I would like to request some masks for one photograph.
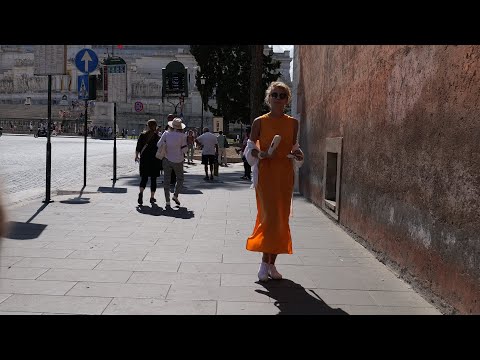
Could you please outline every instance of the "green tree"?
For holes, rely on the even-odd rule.
[[[250,46],[246,45],[216,46],[198,45],[191,45],[190,50],[200,68],[196,75],[196,85],[199,90],[204,101],[205,110],[210,110],[214,116],[224,116],[224,128],[228,130],[228,124],[239,122],[250,124],[252,120],[251,115],[251,82],[252,50]],[[281,73],[276,71],[280,66],[280,61],[273,61],[273,51],[265,56],[262,51],[262,60],[263,64],[260,88],[258,92],[259,102],[263,104],[263,95],[269,83],[278,79]],[[214,95],[217,104],[206,105],[207,99]],[[201,85],[200,77],[205,76],[205,86]],[[261,111],[265,112],[269,110],[264,106]]]
[[[262,81],[263,65],[263,45],[250,45],[251,58],[250,81],[250,117],[249,117],[251,121],[257,117],[261,115],[262,109],[262,94],[263,94],[261,86]]]

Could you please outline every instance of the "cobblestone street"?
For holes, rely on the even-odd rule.
[[[30,200],[45,197],[46,185],[46,138],[35,138],[31,136],[19,136],[5,135],[0,138],[0,185],[5,196],[5,201],[8,206],[17,205]],[[55,194],[57,190],[73,190],[78,191],[83,185],[84,139],[80,137],[62,137],[51,137],[52,150],[51,195]],[[87,185],[94,180],[105,179],[109,181],[113,176],[113,140],[101,140],[88,138],[87,143]],[[137,170],[137,164],[133,162],[136,140],[117,140],[117,178]]]

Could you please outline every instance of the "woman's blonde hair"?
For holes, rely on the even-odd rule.
[[[274,88],[278,87],[283,89],[287,94],[287,104],[289,104],[291,100],[291,91],[290,87],[283,82],[279,81],[275,81],[270,84],[266,91],[264,100],[266,105],[270,107],[270,95]]]

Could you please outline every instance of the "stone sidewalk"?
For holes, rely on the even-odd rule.
[[[151,206],[148,201],[150,191],[146,188],[143,207],[136,207],[139,179],[136,173],[121,176],[113,189],[109,183],[90,184],[84,189],[64,189],[52,193],[53,203],[46,205],[40,200],[9,209],[10,233],[2,242],[0,252],[0,314],[253,314],[441,314],[438,310],[425,300],[313,205],[300,196],[295,196],[291,221],[294,255],[278,255],[277,267],[284,276],[284,280],[259,283],[257,275],[261,254],[245,251],[245,242],[253,227],[256,215],[255,192],[240,177],[243,173],[243,164],[233,164],[227,168],[220,167],[220,175],[214,182],[204,181],[203,165],[186,166],[185,188],[180,197],[181,205],[166,211],[162,187],[157,190],[157,206]]]

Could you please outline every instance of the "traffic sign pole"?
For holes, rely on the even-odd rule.
[[[116,181],[116,177],[117,157],[116,138],[116,102],[114,102],[114,127],[113,131],[114,139],[113,161],[113,185],[114,185]]]
[[[84,48],[77,53],[75,59],[75,64],[77,68],[80,72],[85,73],[83,76],[82,81],[84,81],[82,90],[82,84],[79,88],[79,95],[83,95],[80,92],[83,92],[85,103],[84,136],[84,187],[86,187],[87,169],[87,143],[88,125],[87,121],[88,111],[88,101],[90,97],[89,92],[89,73],[94,71],[98,65],[98,58],[95,52],[90,49]]]
[[[97,68],[98,64],[98,58],[95,52],[90,49],[84,48],[78,52],[75,58],[75,64],[77,68],[80,72],[88,74],[92,72]]]
[[[52,75],[48,75],[48,112],[47,133],[46,156],[46,197],[43,203],[49,203],[53,202],[50,197],[51,197],[51,93]]]
[[[85,100],[85,114],[84,119],[85,117],[84,126],[84,187],[86,187],[87,169],[87,122],[88,104],[88,100]]]

